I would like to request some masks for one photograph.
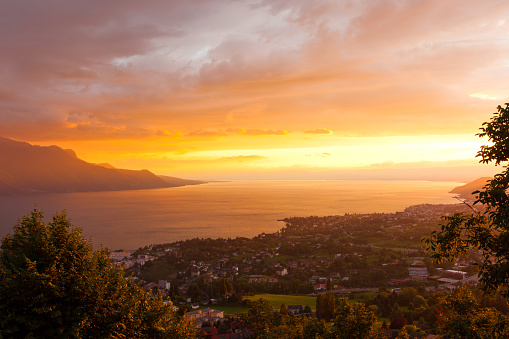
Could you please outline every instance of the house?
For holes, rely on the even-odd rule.
[[[286,268],[279,268],[276,270],[276,274],[280,276],[284,276],[288,274],[288,272]]]
[[[170,290],[171,284],[171,283],[165,280],[159,280],[158,282],[158,286],[160,290]]]
[[[149,283],[143,286],[144,290],[148,292],[149,291],[159,286],[157,285],[159,284],[157,284],[153,282],[152,282],[150,283]]]
[[[194,311],[186,313],[186,321],[191,322],[189,321],[194,321],[198,318],[202,317],[203,315],[203,311],[201,310],[198,310]]]
[[[200,332],[199,334],[203,337],[207,339],[211,339],[212,337],[213,336],[218,335],[218,332],[216,327],[212,326],[213,327],[202,327],[200,328]]]
[[[416,280],[424,280],[429,276],[428,271],[426,266],[413,266],[407,268],[409,272],[409,279]]]
[[[110,253],[110,259],[115,260],[122,260],[131,257],[131,253],[126,251],[116,251]]]
[[[275,283],[279,280],[276,278],[259,276],[252,276],[248,278],[248,282],[250,283],[263,282]]]
[[[190,312],[186,313],[186,321],[195,323],[201,327],[201,324],[205,322],[214,323],[218,321],[222,321],[224,317],[224,311],[218,310],[208,308],[206,309],[200,309]]]
[[[207,308],[208,309],[203,309],[201,310],[202,314],[202,316],[214,317],[223,318],[224,316],[224,311]]]
[[[408,249],[404,249],[404,254],[406,255],[414,253],[417,253],[419,250],[415,248],[406,248]]]
[[[443,277],[452,278],[452,279],[461,280],[465,278],[467,274],[467,273],[462,271],[456,270],[446,270],[444,271],[443,272]]]
[[[191,277],[198,277],[200,274],[200,270],[198,268],[194,267],[191,270]]]
[[[297,268],[298,266],[298,262],[296,261],[291,261],[293,262],[288,262],[288,267],[293,268]]]
[[[293,314],[299,314],[303,312],[303,305],[289,305],[288,307],[289,311]]]
[[[327,287],[326,284],[314,284],[313,287],[315,291],[325,291]]]

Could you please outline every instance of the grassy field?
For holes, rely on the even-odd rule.
[[[287,306],[290,305],[301,305],[304,307],[307,305],[311,307],[312,310],[316,310],[316,297],[306,296],[283,295],[265,294],[257,294],[257,295],[246,297],[246,299],[253,300],[257,300],[261,298],[268,300],[272,307],[279,309],[283,303]]]
[[[225,315],[227,314],[230,315],[242,313],[244,313],[248,311],[248,307],[244,306],[233,306],[213,305],[215,306],[210,306],[214,309],[224,311]]]

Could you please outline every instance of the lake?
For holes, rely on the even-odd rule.
[[[0,196],[0,236],[10,232],[18,219],[30,212],[36,204],[49,222],[52,213],[65,210],[74,225],[81,227],[86,238],[91,239],[97,249],[101,244],[111,249],[133,249],[150,244],[165,243],[196,237],[251,237],[263,232],[270,233],[277,231],[285,225],[279,219],[295,216],[310,216],[341,215],[347,213],[395,212],[404,210],[407,206],[424,203],[441,204],[458,203],[448,191],[463,183],[451,182],[404,181],[339,181],[248,181],[216,182],[200,185],[148,190],[105,192],[43,194],[23,196]]]

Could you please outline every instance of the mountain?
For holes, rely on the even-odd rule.
[[[194,185],[207,183],[208,182],[202,181],[185,179],[173,177],[169,176],[159,175],[159,177],[171,186],[177,186]]]
[[[162,178],[147,170],[131,170],[119,169],[107,164],[92,164],[79,159],[72,150],[65,150],[56,146],[36,146],[26,143],[0,137],[0,194],[22,194],[42,192],[74,192],[127,190],[161,188],[180,186],[195,183],[203,183],[177,178],[173,181]]]
[[[469,200],[475,200],[475,196],[471,194],[473,193],[472,192],[479,190],[480,190],[486,185],[488,181],[492,179],[491,177],[482,177],[473,181],[461,186],[456,187],[449,193],[454,193],[458,194],[461,198]]]

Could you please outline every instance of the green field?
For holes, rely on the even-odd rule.
[[[302,305],[304,308],[306,305],[310,306],[312,310],[316,310],[316,297],[306,296],[285,295],[263,294],[257,294],[257,295],[246,297],[245,299],[253,300],[257,300],[261,298],[268,300],[271,305],[275,309],[279,309],[283,303],[287,306],[290,305]]]
[[[219,310],[224,311],[225,314],[232,315],[242,313],[244,313],[248,311],[248,307],[244,306],[227,306],[219,305],[217,306],[213,306],[213,308]]]

